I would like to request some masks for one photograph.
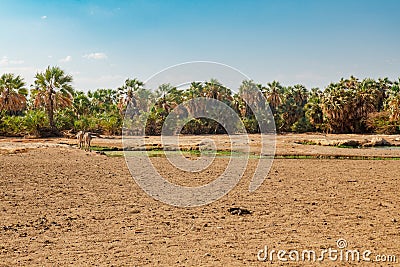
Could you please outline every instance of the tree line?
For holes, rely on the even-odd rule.
[[[328,85],[322,90],[318,88],[307,89],[304,85],[282,86],[277,80],[263,85],[245,79],[235,93],[215,79],[202,82],[192,82],[188,88],[183,90],[164,83],[153,90],[144,87],[144,83],[136,79],[128,79],[117,89],[100,89],[86,92],[74,90],[72,86],[73,77],[58,67],[49,67],[46,70],[35,75],[34,83],[28,88],[23,78],[12,73],[3,73],[0,78],[0,135],[11,136],[56,136],[68,132],[74,133],[83,130],[112,135],[121,134],[128,103],[132,112],[145,113],[147,119],[146,134],[153,135],[160,134],[165,120],[170,112],[186,101],[200,97],[216,99],[231,107],[239,116],[249,133],[259,133],[259,127],[253,111],[242,97],[251,93],[251,88],[257,88],[264,96],[274,118],[277,132],[309,132],[344,133],[384,133],[391,134],[400,133],[400,79],[394,81],[384,78],[376,80],[368,78],[361,80],[353,76]],[[181,133],[196,134],[224,133],[224,130],[219,123],[210,119],[199,118],[188,121]]]

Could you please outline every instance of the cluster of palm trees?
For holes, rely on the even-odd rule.
[[[108,134],[118,134],[122,132],[124,116],[127,114],[134,117],[145,115],[147,122],[145,129],[146,133],[154,135],[160,134],[166,118],[171,111],[186,115],[208,107],[199,101],[183,108],[181,104],[194,99],[205,98],[218,100],[232,108],[239,116],[249,133],[260,132],[259,121],[250,103],[263,103],[262,99],[267,100],[259,108],[268,109],[274,120],[278,132],[296,132],[319,131],[334,133],[353,133],[376,132],[395,133],[400,131],[400,80],[392,81],[386,78],[377,80],[369,79],[360,80],[352,76],[330,84],[323,90],[316,88],[309,90],[302,85],[283,86],[277,80],[264,85],[245,80],[235,93],[215,79],[202,82],[193,82],[185,89],[180,89],[168,84],[162,84],[155,90],[146,89],[144,83],[136,79],[127,79],[123,85],[116,89],[99,89],[87,92],[75,91],[72,86],[73,78],[58,67],[49,67],[44,71],[36,74],[34,82],[29,91],[21,76],[10,73],[3,74],[0,78],[0,135],[24,135],[28,134],[43,135],[56,135],[64,131],[88,130]],[[195,118],[186,122],[181,132],[195,134],[224,133],[224,128],[213,119]]]

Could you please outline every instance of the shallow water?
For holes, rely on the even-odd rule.
[[[400,150],[400,146],[383,146],[379,147],[374,147],[371,149],[384,150]]]
[[[250,153],[241,152],[219,151],[204,151],[200,153],[199,151],[173,151],[153,150],[148,151],[104,151],[105,155],[112,157],[161,157],[163,158],[173,156],[181,156],[181,152],[184,157],[193,159],[203,157],[227,158],[260,159],[269,159],[273,158],[278,159],[330,159],[353,160],[400,160],[400,157],[384,156],[349,156],[327,155],[278,155],[272,156],[262,155],[258,155]],[[400,149],[400,147],[388,147],[394,149]],[[364,148],[367,149],[378,149],[376,148]]]
[[[204,151],[200,153],[199,151],[174,151],[152,150],[149,151],[107,151],[103,152],[108,156],[113,157],[124,157],[122,156],[131,157],[144,157],[142,156],[151,157],[157,157],[176,156],[180,156],[181,154],[186,157],[209,157],[228,158],[232,157],[247,158],[247,157],[252,158],[264,158],[254,154],[242,152],[218,151]]]

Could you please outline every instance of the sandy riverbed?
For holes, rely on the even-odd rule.
[[[5,138],[0,140],[0,266],[30,265],[51,266],[59,265],[172,266],[270,266],[270,262],[258,262],[256,253],[266,245],[271,249],[300,250],[314,250],[319,252],[325,248],[337,248],[336,240],[343,238],[348,242],[348,249],[372,250],[371,259],[377,254],[396,255],[400,262],[400,160],[275,159],[271,170],[261,187],[255,193],[249,193],[248,186],[257,161],[252,158],[244,176],[236,187],[224,197],[209,205],[193,208],[177,208],[152,199],[139,188],[128,171],[124,158],[116,158],[82,151],[65,144],[76,142],[68,139],[40,139],[30,140]],[[284,135],[277,138],[277,153],[299,155],[345,155],[400,156],[400,150],[356,149],[302,145],[293,143],[306,135]],[[195,174],[186,174],[173,168],[165,158],[152,158],[154,165],[174,183],[190,186],[200,185],[210,181],[210,177],[221,172],[229,159],[217,158],[208,170]],[[95,145],[122,146],[119,138],[93,140]],[[240,207],[250,210],[251,214],[240,216],[227,212],[230,207]],[[322,264],[326,266],[348,266],[347,262],[325,260]],[[353,263],[357,266],[393,266],[392,263]],[[189,144],[195,144],[202,137],[194,136],[185,141]],[[290,266],[305,266],[310,263],[298,262]],[[325,138],[320,135],[308,135],[307,138]],[[349,136],[329,136],[326,138],[350,138]],[[281,265],[275,256],[273,266]],[[257,146],[257,136],[252,136],[253,143]],[[218,141],[223,144],[227,141],[219,136]],[[350,136],[354,138],[366,138],[366,136]],[[394,137],[386,136],[388,140]],[[154,138],[153,143],[159,142]]]

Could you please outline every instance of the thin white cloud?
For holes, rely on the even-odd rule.
[[[12,65],[20,65],[24,63],[24,60],[11,60],[8,62]]]
[[[67,57],[66,55],[66,57],[59,60],[59,62],[63,62],[63,63],[72,61],[72,57],[68,55]]]
[[[391,59],[384,60],[386,61],[384,62],[390,65],[392,65],[400,62],[400,60],[398,59],[391,58]]]
[[[107,59],[107,55],[105,53],[95,52],[97,53],[92,53],[84,55],[83,57],[89,59],[93,59],[98,60],[103,59]]]
[[[0,60],[0,66],[16,65],[20,65],[24,63],[24,60],[10,60],[7,56],[3,56]]]
[[[9,61],[7,57],[2,57],[4,58],[0,59],[0,65],[8,65]]]
[[[123,83],[126,77],[118,74],[117,75],[111,74],[109,75],[101,75],[97,76],[87,75],[78,75],[74,76],[74,81],[78,84],[83,84],[87,87],[92,88],[111,88],[116,87]]]
[[[47,19],[47,16],[45,15],[43,16],[41,16],[42,21],[43,20]]]

